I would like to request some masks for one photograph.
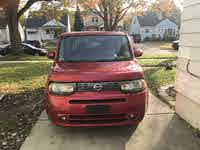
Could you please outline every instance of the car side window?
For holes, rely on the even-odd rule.
[[[28,49],[28,46],[24,45],[22,45],[22,48],[23,50]]]

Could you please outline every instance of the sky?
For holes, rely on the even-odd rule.
[[[183,0],[174,0],[175,3],[177,7],[178,7],[182,10],[183,9],[182,2],[183,4]]]
[[[184,0],[174,0],[175,3],[177,7],[178,7],[182,10],[183,9],[182,4]],[[36,2],[31,8],[31,10],[38,10],[40,8],[41,4],[41,2]],[[25,15],[26,16],[28,16],[29,11],[27,11]],[[26,3],[27,0],[21,0],[25,3]],[[149,0],[153,2],[156,0]]]

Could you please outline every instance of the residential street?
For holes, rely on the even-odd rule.
[[[72,150],[134,150],[132,149],[141,150],[199,150],[200,146],[193,135],[192,130],[188,128],[188,125],[175,114],[173,110],[156,98],[151,95],[150,103],[147,115],[141,124],[134,130],[128,129],[125,127],[114,127],[105,128],[107,127],[97,128],[63,128],[54,126],[48,121],[45,113],[43,113],[28,137],[21,148],[21,150],[67,150],[65,149]]]

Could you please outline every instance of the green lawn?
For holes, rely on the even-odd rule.
[[[152,92],[153,94],[157,95],[157,91],[160,87],[165,86],[170,84],[174,85],[175,84],[176,74],[176,68],[173,68],[173,70],[167,70],[163,67],[155,67],[149,68],[151,67],[148,67],[144,68],[145,75],[145,79],[148,85],[148,86]]]
[[[176,54],[161,54],[157,55],[143,55],[143,56],[138,58],[139,63],[144,66],[145,77],[145,79],[147,82],[148,86],[152,92],[153,94],[157,95],[157,91],[160,87],[165,86],[171,84],[175,84],[176,73],[176,69],[177,68],[173,67],[173,70],[166,70],[165,67],[145,67],[145,66],[158,65],[162,65],[167,63],[174,64],[176,63],[177,58]]]
[[[136,58],[139,59],[165,59],[163,58],[172,59],[177,58],[177,55],[175,54],[155,54],[157,55],[153,54],[146,54],[141,57]]]
[[[146,66],[147,67],[148,66],[152,66],[153,65],[154,66],[159,65],[157,66],[161,65],[161,66],[168,63],[173,64],[176,62],[176,59],[140,59],[138,60],[141,65],[145,67]]]
[[[31,90],[38,89],[44,87],[47,77],[48,71],[51,65],[51,63],[22,63],[20,64],[8,64],[0,65],[0,92],[19,92],[23,90]]]
[[[16,60],[21,61],[28,61],[37,60],[39,61],[42,60],[40,61],[49,60],[47,57],[48,56],[34,56],[25,54],[21,54],[19,55],[7,55],[4,57],[0,57],[0,61],[18,61]]]

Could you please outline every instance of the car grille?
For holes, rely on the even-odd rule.
[[[97,84],[101,84],[102,88],[103,89],[99,90],[100,91],[119,91],[120,89],[120,84],[117,82],[87,82],[83,83],[77,83],[77,90],[80,92],[94,91],[99,91],[98,90],[93,87]]]
[[[112,119],[108,120],[71,120],[70,123],[73,124],[99,124],[114,123],[118,123],[123,122],[128,120],[126,119]]]
[[[108,99],[104,100],[100,99],[101,100],[70,100],[69,103],[72,104],[92,104],[107,103],[119,103],[126,102],[126,99]]]
[[[69,115],[69,117],[67,121],[66,119],[66,123],[75,124],[96,124],[113,123],[117,123],[127,121],[128,119],[126,114],[105,114],[103,115]]]

